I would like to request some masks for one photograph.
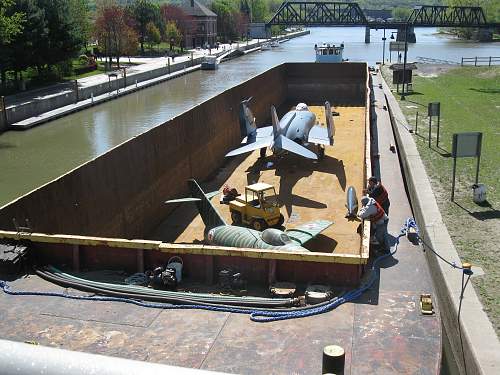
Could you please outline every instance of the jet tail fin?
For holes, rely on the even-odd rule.
[[[207,229],[210,229],[219,226],[228,225],[221,216],[210,201],[208,197],[194,179],[189,179],[188,184],[193,198],[197,198],[200,200],[195,202],[202,219]]]
[[[240,125],[241,137],[243,138],[247,137],[247,142],[250,143],[255,141],[256,129],[257,129],[253,113],[249,107],[249,103],[252,99],[252,97],[247,99],[240,102],[239,115],[239,121]]]
[[[335,135],[335,128],[333,119],[331,106],[329,102],[327,100],[325,103],[325,113],[327,128],[328,133],[328,137],[331,141],[331,145],[333,145],[333,138]]]
[[[166,201],[165,203],[176,203],[195,202],[197,206],[199,212],[206,227],[206,230],[219,226],[227,225],[227,224],[209,200],[219,192],[204,193],[202,189],[194,179],[189,179],[188,182],[192,197],[188,198],[175,199]]]
[[[277,115],[276,109],[273,104],[271,107],[271,114],[273,130],[273,135],[276,137],[277,134],[279,134],[279,119]]]

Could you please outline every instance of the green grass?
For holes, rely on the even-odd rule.
[[[500,272],[498,266],[500,259],[499,245],[500,241],[500,109],[500,67],[482,68],[464,67],[453,69],[438,76],[430,77],[415,77],[413,85],[414,93],[408,96],[405,101],[400,101],[400,105],[409,123],[415,127],[415,113],[419,112],[418,134],[415,136],[416,144],[429,176],[442,215],[462,261],[467,261],[482,268],[486,275],[472,278],[473,284],[498,335],[500,331]],[[479,131],[483,133],[483,142],[479,178],[479,182],[487,185],[487,200],[491,206],[479,206],[473,202],[471,186],[474,182],[476,163],[475,159],[467,158],[457,159],[457,183],[454,203],[450,201],[453,159],[449,155],[452,145],[452,133]],[[436,146],[436,121],[433,122],[432,147],[428,148],[428,132],[427,103],[436,101],[441,102],[441,134],[439,147]],[[385,71],[386,82],[389,74]]]

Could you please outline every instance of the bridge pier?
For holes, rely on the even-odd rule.
[[[365,43],[370,43],[370,27],[368,26],[366,27],[365,28]]]
[[[416,37],[415,33],[414,28],[415,27],[412,26],[408,27],[408,43],[416,43]],[[395,40],[403,42],[405,41],[405,28],[403,27],[404,28],[399,28],[397,34],[397,39]]]

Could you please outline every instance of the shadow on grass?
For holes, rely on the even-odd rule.
[[[469,88],[469,90],[474,91],[481,93],[492,94],[500,94],[500,89],[483,89]]]
[[[463,210],[465,211],[471,216],[478,220],[482,221],[494,219],[499,219],[500,217],[500,210],[494,209],[488,201],[484,202],[478,205],[482,207],[486,207],[490,208],[490,210],[480,211],[471,211],[457,202],[452,202]]]

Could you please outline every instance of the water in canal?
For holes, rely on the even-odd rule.
[[[292,40],[273,50],[253,53],[221,65],[218,71],[199,71],[82,111],[23,132],[8,131],[0,136],[0,206],[99,155],[119,144],[159,124],[201,102],[280,63],[294,61],[301,62],[314,61],[314,44],[323,42],[336,43],[345,42],[344,57],[352,61],[367,61],[370,65],[382,59],[382,31],[371,30],[371,44],[364,44],[364,27],[347,27],[343,28],[311,28],[311,34]],[[461,57],[494,56],[499,47],[500,43],[478,43],[453,40],[436,33],[436,29],[416,29],[417,43],[409,47],[409,62],[418,56],[448,60],[460,61]],[[388,44],[386,44],[386,58],[388,51]],[[388,41],[391,33],[387,33]]]

